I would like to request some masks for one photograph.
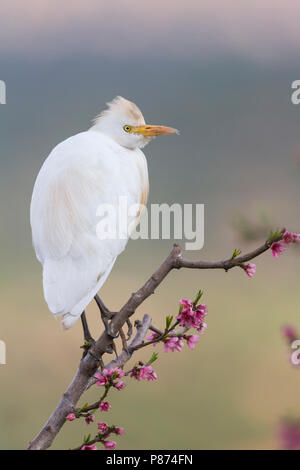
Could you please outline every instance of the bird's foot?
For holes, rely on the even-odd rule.
[[[131,322],[128,318],[126,322],[128,328],[127,335],[127,340],[128,342],[131,338],[133,330],[133,327]]]
[[[113,340],[109,346],[108,344],[108,346],[104,352],[108,354],[113,354],[114,350],[115,350],[115,346],[113,342]]]
[[[105,316],[101,311],[101,316],[105,329],[106,332],[110,338],[115,339],[119,337],[119,333],[116,334],[113,330],[111,323],[111,321],[109,324],[109,320],[111,320],[113,316],[117,314],[119,312],[110,312],[109,317]]]
[[[104,369],[104,363],[102,358],[100,355],[99,357],[95,355],[95,354],[90,351],[90,350],[89,348],[88,353],[94,360],[100,364],[101,371],[102,370]]]
[[[80,348],[84,350],[83,355],[84,358],[85,356],[91,347],[95,342],[94,338],[91,335],[88,326],[85,313],[84,311],[81,316],[81,320],[83,329],[84,337],[84,343]]]
[[[84,358],[94,344],[95,342],[95,340],[91,337],[89,338],[84,338],[84,342],[83,345],[80,346],[81,349],[83,349],[83,356]]]
[[[106,333],[113,339],[114,339],[118,338],[119,334],[119,333],[116,334],[113,330],[110,323],[109,322],[113,317],[113,316],[117,314],[119,312],[113,312],[108,309],[97,294],[96,294],[94,298],[100,311],[102,321],[104,325]]]

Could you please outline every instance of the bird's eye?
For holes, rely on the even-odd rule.
[[[123,128],[125,132],[131,132],[132,127],[128,125],[124,125]]]

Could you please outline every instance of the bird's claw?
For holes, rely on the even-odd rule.
[[[128,350],[128,345],[127,344],[123,346],[123,349],[128,356],[130,356],[131,355],[129,349]]]
[[[114,339],[118,338],[119,334],[115,335],[109,323],[108,324],[108,320],[111,320],[112,318],[117,312],[111,312],[105,305],[102,301],[100,297],[96,294],[94,298],[97,304],[101,314],[101,318],[105,328],[105,330],[109,337],[113,338]]]
[[[128,327],[127,336],[127,340],[128,342],[131,338],[133,330],[132,324],[130,320],[128,318],[126,322],[126,323]]]
[[[108,354],[112,354],[114,351],[113,347],[110,345],[109,345],[104,352]]]
[[[100,363],[101,369],[104,369],[104,365],[102,357],[99,357],[94,354],[89,350],[86,352],[96,361]]]
[[[115,335],[109,322],[108,321],[107,317],[101,312],[101,316],[105,329],[105,330],[107,334],[110,338],[114,339],[118,338],[119,334],[118,332],[117,335]]]
[[[115,339],[117,339],[119,337],[119,333],[118,333],[115,335],[111,327],[111,325],[108,325],[108,329],[106,329],[106,332],[110,338]]]

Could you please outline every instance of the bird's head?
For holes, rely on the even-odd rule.
[[[108,135],[116,141],[120,145],[131,149],[142,148],[154,138],[159,135],[164,135],[178,133],[177,130],[167,126],[147,125],[139,108],[133,103],[118,95],[114,100],[107,104],[108,108],[95,118],[94,123],[94,128]]]

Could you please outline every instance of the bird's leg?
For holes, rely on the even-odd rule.
[[[94,298],[99,308],[101,315],[102,320],[104,324],[106,332],[113,338],[117,338],[118,336],[119,335],[114,335],[108,323],[108,319],[110,319],[118,312],[113,312],[108,309],[103,302],[100,297],[96,294]],[[128,328],[127,337],[127,341],[129,341],[132,335],[132,331],[133,331],[132,325],[129,319],[126,320],[126,321]]]
[[[84,344],[82,347],[84,350],[84,355],[85,355],[90,347],[95,341],[91,335],[88,325],[85,313],[85,311],[83,311],[83,313],[81,315],[81,321],[83,329],[84,337]]]
[[[81,320],[84,334],[84,345],[80,347],[84,350],[83,357],[86,355],[90,348],[95,342],[95,341],[91,335],[88,325],[85,313],[85,311],[84,311],[81,316]],[[115,349],[110,346],[109,346],[107,350],[104,352],[111,354]],[[96,357],[92,355],[95,359],[99,360],[100,364],[104,367],[103,363],[102,358],[96,358]]]
[[[86,342],[93,343],[94,341],[89,330],[89,329],[85,313],[85,311],[83,311],[83,312],[81,315],[81,319],[83,330],[84,335],[84,339]]]
[[[120,334],[115,335],[111,328],[109,323],[107,322],[118,312],[111,312],[105,305],[97,294],[96,294],[94,298],[97,304],[100,311],[102,320],[106,331],[109,336],[114,339],[118,337],[119,335]]]
[[[126,323],[128,327],[127,336],[127,340],[128,342],[131,338],[133,329],[131,321],[128,319],[127,318]]]

